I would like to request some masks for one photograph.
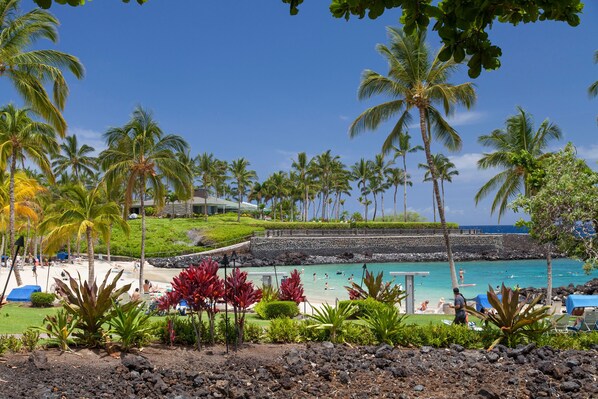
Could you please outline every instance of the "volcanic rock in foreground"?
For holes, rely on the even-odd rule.
[[[587,351],[560,351],[532,346],[510,349],[500,346],[491,352],[467,350],[456,347],[449,349],[399,349],[385,345],[353,348],[346,345],[318,344],[301,345],[261,345],[249,346],[227,356],[220,347],[202,353],[183,348],[173,349],[154,347],[145,349],[140,357],[124,356],[122,360],[83,349],[75,355],[47,351],[48,369],[37,369],[26,355],[10,355],[5,363],[0,363],[0,397],[5,398],[180,398],[316,398],[320,397],[343,398],[453,398],[457,397],[480,398],[525,398],[550,397],[583,398],[598,397],[597,371],[598,357],[597,348]]]

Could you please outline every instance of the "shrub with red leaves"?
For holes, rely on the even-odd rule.
[[[301,281],[300,275],[297,269],[296,269],[291,272],[290,277],[286,279],[280,284],[279,295],[279,300],[284,301],[293,301],[298,304],[304,300],[304,290],[303,285]]]
[[[209,319],[210,329],[212,344],[214,341],[214,319],[217,312],[216,304],[224,297],[224,281],[217,274],[219,266],[217,262],[211,259],[203,259],[198,266],[191,266],[181,272],[178,276],[174,278],[172,283],[173,291],[179,300],[184,299],[192,312],[191,316],[196,331],[198,347],[200,349],[201,341],[201,328],[200,328],[203,310],[207,312]],[[197,314],[200,322],[197,325],[194,315]]]
[[[244,323],[247,310],[250,306],[260,301],[262,294],[262,290],[254,287],[252,282],[247,280],[247,272],[241,272],[238,268],[234,268],[230,275],[226,277],[225,286],[226,291],[225,298],[226,301],[233,306],[237,336],[236,346],[242,344],[244,335]]]

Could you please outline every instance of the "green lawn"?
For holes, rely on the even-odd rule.
[[[0,334],[19,334],[21,333],[30,327],[40,327],[45,316],[49,314],[54,314],[60,309],[59,307],[49,308],[31,308],[28,303],[26,304],[12,304],[4,305],[0,310]]]
[[[253,234],[254,231],[263,231],[264,227],[259,226],[264,222],[248,217],[242,217],[240,222],[236,223],[236,214],[211,215],[206,223],[203,218],[179,218],[175,219],[148,217],[146,221],[146,257],[162,257],[199,252],[236,243]],[[129,220],[130,232],[128,237],[118,228],[113,229],[111,244],[111,254],[135,257],[140,257],[141,229],[141,219]],[[96,253],[106,253],[106,243],[100,242],[95,249]],[[190,236],[202,236],[201,240],[204,246],[196,246]],[[81,242],[83,252],[85,249],[85,244]]]

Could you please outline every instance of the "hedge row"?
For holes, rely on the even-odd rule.
[[[316,222],[267,222],[254,225],[257,227],[262,227],[268,230],[298,230],[341,229],[363,228],[370,229],[442,229],[441,223],[427,222],[353,222],[349,223],[331,222],[318,223]],[[458,223],[447,223],[448,229],[455,229],[459,228]]]

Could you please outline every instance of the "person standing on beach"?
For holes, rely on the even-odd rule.
[[[459,276],[460,284],[464,284],[464,271],[461,267],[461,269],[459,269]]]
[[[465,308],[466,304],[465,299],[462,294],[460,294],[459,288],[453,288],[454,296],[454,305],[451,307],[455,309],[455,318],[452,324],[459,325],[459,324],[466,325],[466,315]]]
[[[313,276],[313,280],[315,283],[316,279],[316,274],[314,271]]]

